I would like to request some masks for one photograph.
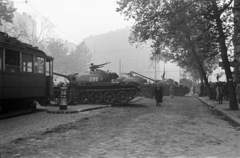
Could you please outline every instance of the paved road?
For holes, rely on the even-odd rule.
[[[40,107],[40,111],[30,114],[14,117],[2,120],[0,120],[0,140],[1,146],[7,143],[19,138],[28,136],[36,132],[42,132],[60,125],[70,123],[75,121],[81,119],[92,116],[98,113],[98,111],[84,112],[77,113],[73,114],[50,114],[45,110],[60,109],[56,107]],[[68,107],[68,109],[85,109],[89,106],[84,105],[82,106]],[[99,106],[90,105],[89,107],[93,108]]]
[[[240,157],[240,132],[220,117],[214,114],[210,108],[203,104],[197,99],[193,97],[177,97],[173,100],[165,96],[163,107],[156,107],[154,101],[149,99],[145,99],[128,106],[115,106],[111,108],[101,109],[94,112],[88,112],[86,117],[81,117],[72,115],[66,116],[71,118],[64,124],[55,128],[46,130],[45,132],[33,133],[22,139],[17,140],[11,143],[7,143],[1,147],[2,157],[34,157],[38,158],[47,157],[51,158],[56,157],[65,158],[93,157],[157,157],[228,157],[233,158]],[[61,115],[48,115],[54,117],[58,117]],[[53,118],[46,119],[52,120]]]

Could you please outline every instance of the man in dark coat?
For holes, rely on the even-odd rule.
[[[77,94],[76,96],[77,91],[78,83],[77,85],[76,78],[74,77],[72,77],[72,79],[69,84],[70,90],[70,96],[69,103],[67,104],[71,105],[75,105],[76,98]]]
[[[163,83],[158,83],[155,88],[154,91],[155,98],[156,102],[156,106],[161,106],[161,104],[163,101],[163,96],[164,88],[162,84]]]

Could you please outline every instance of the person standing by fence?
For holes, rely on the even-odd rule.
[[[216,91],[216,99],[220,105],[221,104],[222,104],[223,95],[223,91],[221,82],[217,82],[219,83],[215,83],[217,84]]]
[[[239,104],[240,102],[240,81],[238,81],[238,84],[236,86],[236,90],[235,91],[238,102]]]

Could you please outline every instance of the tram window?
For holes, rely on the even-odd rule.
[[[35,73],[42,73],[40,74],[44,73],[44,58],[41,57],[37,57],[36,55],[35,60],[35,64],[34,62],[35,68]]]
[[[48,62],[46,62],[46,76],[50,76],[50,63]]]
[[[0,72],[2,69],[2,65],[3,61],[2,63],[3,59],[2,61],[3,57],[2,59],[3,49],[0,49]]]
[[[6,49],[5,54],[5,59],[6,71],[13,72],[19,72],[20,70],[20,52],[12,50]]]
[[[28,54],[24,53],[22,55],[22,62],[23,72],[33,72],[33,55]]]
[[[50,61],[50,76],[53,76],[53,61]]]

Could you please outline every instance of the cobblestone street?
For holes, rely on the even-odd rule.
[[[233,126],[216,114],[208,107],[194,97],[188,96],[184,97],[176,97],[173,100],[168,97],[164,97],[164,104],[160,107],[155,106],[155,101],[150,99],[144,99],[129,105],[120,106],[116,105],[112,107],[88,112],[66,115],[48,114],[48,119],[41,118],[46,121],[41,127],[36,127],[41,120],[40,113],[28,115],[27,119],[35,119],[36,126],[30,124],[28,129],[21,129],[21,131],[14,131],[14,125],[7,121],[17,119],[17,118],[6,119],[1,121],[1,127],[5,131],[0,133],[6,136],[10,134],[21,134],[22,138],[17,139],[11,142],[7,141],[1,146],[1,158],[17,157],[32,158],[53,158],[57,157],[61,158],[98,157],[104,158],[123,157],[137,157],[141,158],[152,157],[197,157],[240,158],[240,132]],[[58,118],[61,122],[54,124],[54,119],[56,123]],[[14,121],[20,125],[21,122]],[[21,118],[26,118],[26,116],[21,116]]]

